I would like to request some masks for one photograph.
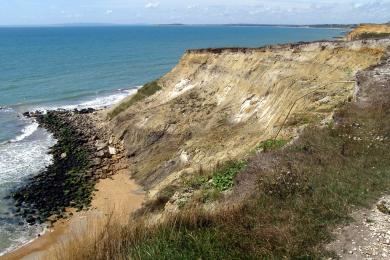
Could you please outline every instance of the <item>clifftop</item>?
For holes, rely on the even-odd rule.
[[[390,24],[362,24],[353,30],[346,36],[347,40],[365,39],[369,38],[373,38],[390,37]]]

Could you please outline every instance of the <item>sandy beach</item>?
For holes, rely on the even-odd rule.
[[[38,238],[30,243],[4,256],[3,259],[45,259],[46,253],[61,249],[63,243],[75,236],[82,236],[87,230],[88,226],[92,223],[96,224],[105,222],[107,215],[120,220],[124,224],[128,221],[129,215],[141,206],[144,199],[145,195],[141,187],[136,184],[130,177],[128,170],[122,170],[111,178],[102,180],[96,185],[97,191],[93,199],[91,210],[87,211],[75,212],[73,216],[66,220],[62,220],[55,224],[54,227]]]

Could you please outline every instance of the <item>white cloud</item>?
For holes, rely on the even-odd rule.
[[[145,7],[145,8],[150,9],[158,8],[160,4],[159,2],[150,2],[146,4]]]
[[[187,8],[188,9],[193,9],[198,7],[198,5],[194,4],[190,4],[192,5],[188,5]]]
[[[106,9],[106,14],[112,14],[113,12],[113,10],[109,10],[111,9],[107,10]]]

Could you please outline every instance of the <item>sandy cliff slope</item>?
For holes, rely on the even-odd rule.
[[[386,36],[390,36],[390,24],[362,24],[353,30],[346,36],[347,40],[353,40],[365,38],[381,37]]]
[[[272,138],[283,128],[278,137],[286,139],[296,136],[302,126],[308,123],[325,123],[336,107],[353,99],[355,87],[354,78],[356,72],[377,63],[390,43],[388,39],[378,40],[343,42],[322,42],[275,46],[255,49],[213,49],[188,51],[173,70],[158,80],[161,90],[147,98],[134,104],[111,120],[111,125],[116,135],[123,141],[131,160],[134,177],[151,190],[151,195],[178,178],[184,173],[197,172],[200,168],[211,169],[218,163],[243,157],[256,147],[261,141]]]

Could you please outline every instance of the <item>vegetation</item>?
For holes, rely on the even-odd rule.
[[[359,39],[364,39],[379,38],[383,38],[390,37],[390,33],[383,33],[369,32],[365,32],[359,35]]]
[[[284,147],[289,141],[290,140],[280,139],[270,139],[263,141],[257,146],[255,150],[258,151],[263,151],[265,152],[275,150]]]
[[[234,179],[239,172],[245,169],[247,165],[246,161],[242,160],[240,161],[234,162],[234,161],[227,163],[225,166],[218,170],[213,174],[212,183],[215,188],[220,191],[225,191],[233,187],[234,181]]]
[[[158,80],[156,80],[149,83],[145,84],[142,88],[138,89],[137,93],[133,95],[130,99],[121,103],[112,110],[108,115],[110,119],[114,118],[116,116],[137,102],[138,102],[154,94],[158,91],[161,90],[161,86],[158,84]]]
[[[314,259],[330,255],[322,246],[325,242],[330,241],[332,229],[337,225],[350,220],[349,213],[357,206],[367,206],[374,202],[390,185],[390,141],[387,136],[390,131],[390,103],[379,103],[363,108],[350,104],[340,110],[335,116],[340,123],[324,128],[308,127],[300,137],[291,145],[281,149],[288,141],[284,140],[267,140],[259,146],[264,152],[251,156],[247,162],[241,161],[231,163],[212,174],[212,186],[219,191],[233,188],[231,195],[225,196],[219,207],[212,211],[206,211],[200,206],[188,207],[176,214],[169,216],[163,221],[151,226],[139,220],[135,220],[125,227],[109,222],[100,236],[70,243],[67,250],[62,250],[61,259],[229,259],[243,258],[248,259],[279,259],[283,258]],[[196,188],[210,185],[210,177],[201,176],[186,183]]]

